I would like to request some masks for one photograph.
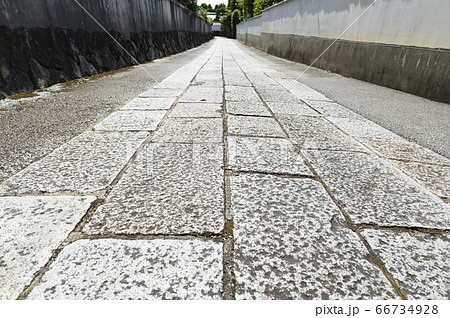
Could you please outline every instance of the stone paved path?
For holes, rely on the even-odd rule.
[[[0,185],[0,299],[356,299],[450,299],[450,235],[450,160],[406,140],[356,114],[323,95],[253,57],[231,40],[217,39],[209,50],[83,133],[7,180]]]

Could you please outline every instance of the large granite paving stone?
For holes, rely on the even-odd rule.
[[[369,229],[362,231],[362,236],[365,237],[371,247],[384,263],[387,269],[393,276],[402,291],[408,299],[446,299],[450,299],[450,267],[449,263],[450,255],[450,236],[447,234],[434,234],[399,232],[378,231]]]
[[[186,92],[179,100],[181,102],[193,102],[216,103],[223,104],[223,88],[202,87],[200,86],[191,86]]]
[[[220,299],[222,288],[222,243],[197,240],[125,240],[103,239],[101,240],[80,240],[65,247],[38,284],[29,295],[28,299],[61,299],[73,300],[78,299],[93,300],[150,299]]]
[[[280,86],[279,85],[279,89],[258,89],[258,91],[262,99],[267,102],[274,102],[295,103],[302,103],[301,100],[296,97],[291,93],[287,90]]]
[[[249,102],[239,101],[226,101],[226,108],[228,113],[235,115],[258,116],[263,116],[270,117],[271,115],[260,99],[253,101]]]
[[[88,193],[102,190],[109,186],[133,155],[141,144],[145,141],[149,134],[145,132],[86,132],[74,138],[42,159],[32,164],[0,185],[0,194],[18,194],[52,192],[69,192]]]
[[[234,218],[236,294],[236,299],[369,299],[398,298],[394,290],[379,268],[373,263],[366,249],[355,233],[348,229],[342,216],[319,182],[308,179],[293,179],[274,176],[250,175],[230,177],[231,195],[231,210]]]
[[[225,100],[228,101],[239,101],[245,103],[256,103],[261,102],[261,100],[254,89],[254,88],[250,87],[228,86],[226,86],[225,91]]]
[[[228,168],[237,171],[263,172],[268,173],[287,174],[309,176],[314,176],[301,157],[295,150],[292,144],[287,139],[273,138],[241,137],[227,136],[228,148]]]
[[[222,231],[224,223],[223,170],[223,144],[169,144],[149,144],[138,156],[136,160],[114,188],[86,226],[85,231],[92,234],[102,233],[125,234],[176,234],[199,233],[218,233]]]
[[[273,118],[263,117],[239,116],[228,116],[228,132],[233,135],[241,135],[261,137],[287,137],[283,131],[277,122]]]
[[[412,162],[406,163],[392,160],[391,163],[400,169],[420,184],[432,192],[441,197],[450,198],[450,166],[445,166],[425,164]],[[449,226],[450,229],[450,223]]]
[[[347,118],[327,117],[330,121],[345,132],[352,136],[362,138],[389,140],[405,141],[403,138],[388,130],[378,125],[371,121],[363,119],[363,120],[352,118]]]
[[[312,100],[308,101],[309,105],[325,116],[330,117],[339,117],[348,118],[363,119],[363,117],[352,111],[337,103],[324,101],[319,101]]]
[[[352,138],[346,135],[323,118],[319,117],[303,116],[288,114],[274,114],[286,131],[293,143],[304,149],[315,149],[338,150],[361,151],[366,151],[368,150]]]
[[[172,106],[176,99],[175,97],[170,97],[168,98],[136,98],[124,106],[121,110],[166,110],[170,108]]]
[[[0,236],[1,240],[0,249],[0,299],[16,299],[26,286],[30,284],[35,275],[49,260],[54,252],[67,237],[88,210],[91,204],[96,198],[92,196],[81,197],[69,196],[63,196],[53,197],[47,196],[45,197],[0,197]]]
[[[223,134],[223,120],[219,118],[168,118],[159,128],[155,133],[153,140],[155,142],[174,142],[179,143],[222,142]]]
[[[121,110],[111,114],[99,123],[95,125],[93,129],[99,131],[155,131],[158,125],[164,117],[167,111],[163,110]]]
[[[235,76],[237,75],[228,73],[224,73],[224,79],[225,85],[230,86],[247,87],[251,87],[252,85],[248,79],[244,76]]]
[[[312,109],[312,108],[305,104],[300,102],[296,103],[273,102],[268,102],[267,104],[273,113],[284,114],[290,114],[306,116],[320,116],[320,114]]]
[[[416,183],[383,160],[375,156],[359,153],[320,151],[303,151],[307,158],[335,198],[340,201],[345,212],[349,215],[353,222],[387,226],[418,227],[444,229],[450,228],[450,207],[433,195],[426,191]]]
[[[137,96],[140,98],[163,98],[176,97],[180,96],[183,92],[185,88],[153,88]]]
[[[222,106],[221,104],[189,103],[178,103],[171,112],[169,116],[170,117],[222,117]]]
[[[360,138],[358,140],[370,148],[384,158],[408,161],[413,161],[431,164],[444,165],[450,166],[450,159],[444,157],[438,154],[415,143],[406,141]]]

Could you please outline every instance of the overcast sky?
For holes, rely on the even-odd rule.
[[[197,0],[198,4],[199,5],[203,4],[201,3],[211,4],[214,9],[215,5],[222,3],[227,4],[228,2],[228,0]]]

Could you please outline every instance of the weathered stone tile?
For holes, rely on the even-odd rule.
[[[185,88],[164,88],[160,87],[162,88],[153,88],[143,93],[138,96],[140,98],[160,98],[177,97],[182,94]]]
[[[194,74],[183,76],[177,73],[175,77],[174,74],[173,74],[162,81],[159,84],[155,85],[154,89],[176,89],[178,90],[185,89],[189,86],[191,82],[194,77],[195,73],[192,73]]]
[[[56,197],[46,196],[44,197],[0,197],[0,235],[2,243],[0,245],[0,299],[16,299],[26,286],[30,284],[36,272],[48,262],[54,252],[67,237],[88,210],[91,204],[96,198],[92,196],[81,197],[69,196],[60,196]]]
[[[159,234],[218,233],[223,230],[224,219],[223,176],[223,144],[168,144],[149,144],[138,156],[136,160],[107,197],[104,204],[96,211],[91,220],[87,225],[85,231],[92,234],[100,233],[129,234]]]
[[[221,118],[168,118],[155,133],[153,140],[155,142],[169,142],[190,143],[197,142],[195,143],[204,142],[222,142],[223,130],[223,122]]]
[[[0,185],[0,193],[7,194],[19,194],[49,192],[69,192],[88,193],[105,189],[116,177],[138,148],[149,135],[145,132],[134,133],[128,132],[86,132],[74,138],[44,158],[32,164]]]
[[[341,202],[344,210],[349,215],[353,222],[388,226],[418,227],[448,229],[450,222],[450,207],[444,204],[441,200],[425,191],[414,182],[381,159],[375,156],[358,153],[319,151],[303,151],[307,158],[335,198]]]
[[[169,116],[170,117],[222,117],[222,106],[221,104],[191,103],[178,103],[171,112]]]
[[[290,114],[306,116],[320,116],[320,114],[312,109],[308,106],[307,105],[300,102],[296,103],[294,103],[268,102],[267,104],[272,111],[273,113],[284,114]]]
[[[325,116],[330,117],[341,117],[345,118],[364,119],[363,117],[337,103],[325,101],[321,101],[311,100],[307,102],[309,105]]]
[[[291,93],[287,90],[280,86],[276,89],[258,89],[258,91],[262,99],[267,102],[274,102],[295,103],[302,103],[301,100],[296,97]]]
[[[328,119],[341,129],[350,135],[355,137],[375,139],[392,140],[404,141],[403,138],[384,128],[368,120],[360,120],[352,118],[346,118],[328,117]]]
[[[87,300],[98,299],[108,300],[131,299],[220,299],[222,288],[222,243],[197,240],[125,240],[103,239],[101,240],[80,240],[65,247],[61,253],[37,286],[31,292],[27,299],[83,299]]]
[[[280,85],[274,80],[265,75],[261,75],[261,73],[256,73],[246,72],[246,74],[254,86],[258,89],[266,89],[264,88],[270,89],[279,87]]]
[[[256,101],[247,102],[239,101],[226,101],[226,108],[228,113],[236,115],[259,116],[265,116],[270,117],[271,115],[260,99]]]
[[[306,149],[346,150],[357,151],[367,151],[367,149],[360,145],[357,141],[343,133],[323,118],[306,116],[279,114],[275,114],[275,115],[293,142],[300,147]]]
[[[443,197],[450,198],[450,166],[445,166],[425,164],[412,162],[408,163],[400,162],[392,160],[390,162],[408,175],[420,184],[430,191],[434,193],[438,196]],[[450,223],[449,226],[450,229]]]
[[[348,229],[342,216],[319,182],[308,179],[292,179],[273,176],[249,175],[230,177],[231,197],[231,209],[234,218],[236,294],[236,299],[360,299],[397,298],[394,290],[379,268],[373,263],[366,249],[355,233]]]
[[[256,103],[261,102],[261,100],[257,94],[253,87],[248,87],[230,86],[226,86],[225,91],[225,97],[226,101],[238,101],[246,103]]]
[[[99,123],[95,125],[93,129],[99,131],[155,131],[158,125],[164,117],[167,111],[163,110],[121,110],[111,114]]]
[[[214,79],[216,78],[212,79],[195,79],[192,84],[193,86],[193,87],[212,88],[223,88],[223,81],[220,77],[220,79]]]
[[[449,299],[450,291],[450,283],[449,276],[450,268],[449,264],[450,254],[450,238],[448,234],[437,235],[421,233],[393,232],[370,230],[364,230],[362,234],[384,263],[387,269],[393,276],[402,291],[408,299]]]
[[[322,101],[332,101],[329,98],[317,91],[297,82],[289,82],[291,83],[286,86],[293,95],[301,99],[309,104],[313,101],[319,100]]]
[[[248,87],[252,86],[251,84],[245,76],[237,76],[233,74],[226,75],[228,74],[224,73],[224,79],[225,85],[230,86]]]
[[[263,172],[285,174],[301,175],[314,176],[305,163],[301,156],[297,153],[292,145],[288,140],[276,138],[277,139],[250,137],[237,137],[227,136],[228,146],[228,168],[237,171]]]
[[[223,88],[202,87],[198,86],[191,86],[181,98],[180,97],[180,102],[199,102],[212,103],[216,103],[223,104]]]
[[[197,86],[208,87],[212,87],[223,88],[223,80],[221,72],[213,72],[211,73],[207,72],[203,72],[198,74],[193,82],[193,85]]]
[[[286,137],[280,126],[278,124],[273,118],[260,117],[240,116],[228,116],[228,132],[233,135],[243,135],[261,137]]]
[[[175,97],[171,97],[169,98],[136,98],[124,106],[121,110],[164,110],[168,109],[172,106],[176,99]]]
[[[358,140],[370,148],[381,156],[390,159],[394,159],[410,161],[414,161],[432,164],[450,165],[450,160],[438,154],[415,143],[406,141],[373,139],[363,138],[359,138]]]

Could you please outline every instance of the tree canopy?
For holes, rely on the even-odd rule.
[[[227,37],[236,37],[236,25],[254,16],[260,15],[263,10],[275,4],[284,1],[282,0],[228,0],[228,6],[222,11],[221,9],[220,19],[223,31]],[[219,16],[216,5],[216,12],[218,18]]]

